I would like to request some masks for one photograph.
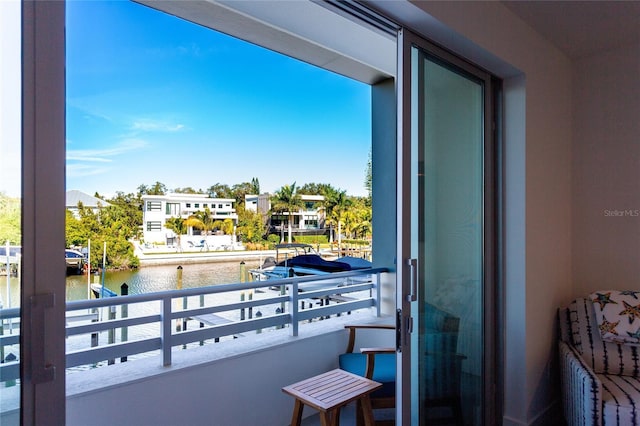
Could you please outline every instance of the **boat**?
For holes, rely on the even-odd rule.
[[[283,278],[331,274],[332,273],[368,269],[372,267],[372,263],[364,259],[347,256],[338,258],[334,260],[327,260],[323,258],[309,244],[295,243],[276,244],[276,257],[267,257],[260,267],[249,271],[255,281],[262,281],[272,279],[283,279]],[[322,280],[323,286],[332,285],[347,285],[353,283],[353,279],[339,279],[333,280]],[[300,284],[301,291],[311,290],[311,283]]]
[[[100,284],[94,283],[90,285],[91,290],[93,293],[96,299],[98,299],[101,297],[114,297],[118,294],[111,290],[106,287],[104,287]]]

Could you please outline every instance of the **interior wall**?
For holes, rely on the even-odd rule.
[[[554,318],[557,307],[567,302],[572,296],[571,263],[571,163],[572,112],[571,105],[571,64],[568,58],[499,2],[380,2],[374,2],[377,8],[436,42],[505,79],[505,127],[504,156],[510,163],[505,164],[504,175],[505,256],[504,260],[505,328],[504,412],[503,425],[525,425],[544,422],[558,400],[557,387],[552,367],[555,356]]]
[[[640,289],[640,263],[640,101],[640,43],[576,60],[573,69],[574,92],[573,107],[574,113],[573,136],[573,271],[575,296],[586,295],[596,290],[617,289]]]

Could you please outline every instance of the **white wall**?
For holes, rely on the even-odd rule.
[[[304,325],[305,331],[297,338],[288,337],[288,330],[243,337],[235,340],[182,351],[174,351],[172,367],[162,367],[159,357],[125,363],[69,375],[67,390],[67,425],[90,426],[173,426],[177,425],[236,426],[244,425],[283,426],[290,423],[294,399],[281,391],[282,387],[338,367],[338,355],[346,350],[348,333],[340,324],[362,322],[365,315],[354,315],[310,324],[316,330],[312,332]],[[358,334],[355,347],[385,347],[393,343],[394,332],[366,331]],[[318,413],[314,409],[306,407],[303,413],[304,417]]]
[[[393,14],[397,20],[406,23],[426,36],[505,79],[505,188],[505,301],[505,378],[504,425],[522,425],[544,422],[544,417],[557,399],[557,388],[550,366],[555,354],[554,318],[557,307],[568,301],[572,295],[571,268],[571,64],[568,58],[498,2],[375,2],[377,8]]]
[[[126,426],[163,426],[186,425],[229,426],[250,425],[281,426],[289,424],[293,407],[293,399],[282,392],[281,388],[287,385],[337,367],[337,355],[347,347],[344,332],[317,336],[313,339],[302,339],[290,344],[187,368],[179,368],[180,363],[163,373],[111,387],[104,387],[98,390],[67,398],[67,425],[87,426],[113,425]],[[314,414],[312,410],[306,409],[304,415]],[[134,361],[130,363],[151,361]]]
[[[640,289],[640,78],[640,43],[576,60],[574,64],[573,193],[573,272],[576,295],[584,295],[596,290],[615,289]]]

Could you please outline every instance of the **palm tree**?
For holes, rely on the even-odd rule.
[[[205,227],[204,223],[203,222],[196,214],[191,214],[188,218],[184,220],[184,226],[199,229],[204,229]]]
[[[168,229],[172,231],[176,234],[177,242],[177,250],[182,252],[181,239],[181,235],[185,234],[188,228],[188,227],[185,223],[185,219],[178,217],[172,217],[167,219],[164,226]]]
[[[193,226],[199,229],[203,229],[206,236],[210,234],[208,233],[213,230],[214,226],[214,222],[211,216],[211,212],[208,207],[203,211],[199,210],[195,212],[193,216],[198,219],[201,223],[201,227],[197,226]]]
[[[233,233],[234,223],[232,219],[226,218],[228,219],[221,220],[217,220],[212,224],[213,228],[221,230],[225,235],[230,235]]]
[[[276,191],[271,200],[272,204],[272,210],[279,212],[288,212],[288,242],[292,243],[292,227],[291,222],[293,218],[293,213],[299,211],[303,206],[303,202],[301,197],[297,190],[295,181],[292,185],[284,185],[280,190]]]
[[[341,191],[336,189],[329,185],[325,186],[327,187],[322,188],[321,194],[324,197],[323,208],[325,215],[325,221],[329,224],[330,228],[329,242],[333,244],[333,225],[336,224],[334,216],[334,209],[338,203],[341,197],[343,197],[346,195],[346,191]]]
[[[335,203],[332,209],[331,218],[337,225],[338,231],[338,247],[341,251],[341,227],[345,220],[346,215],[352,203],[346,194],[346,191],[339,191],[334,201]]]

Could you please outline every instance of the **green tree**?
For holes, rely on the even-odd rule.
[[[342,248],[341,244],[342,238],[342,226],[345,222],[345,219],[348,211],[351,206],[352,202],[346,194],[346,191],[342,190],[337,192],[332,200],[333,204],[331,208],[331,212],[328,217],[331,223],[335,224],[337,226],[338,242],[338,246],[340,250]]]
[[[371,151],[369,151],[367,163],[365,173],[365,180],[364,184],[367,191],[367,204],[371,207],[372,197],[372,155]]]
[[[346,202],[347,196],[345,190],[340,190],[335,188],[330,185],[326,185],[321,188],[321,194],[324,198],[323,205],[325,216],[325,228],[328,224],[330,228],[330,234],[329,238],[331,243],[333,243],[333,226],[338,227],[338,222],[335,212]]]
[[[133,246],[129,241],[137,231],[137,225],[133,227],[129,225],[129,217],[126,212],[121,206],[113,205],[95,211],[78,203],[78,217],[74,216],[70,211],[66,211],[66,242],[68,246],[75,245],[87,246],[90,240],[92,248],[90,256],[91,265],[102,265],[103,259],[104,243],[106,242],[106,254],[107,264],[102,266],[112,269],[138,268],[139,262],[133,251]]]
[[[165,185],[157,180],[153,185],[149,186],[142,184],[138,187],[138,191],[139,195],[165,195],[168,191],[166,185]]]
[[[242,207],[237,209],[238,217],[237,235],[239,236],[241,241],[245,243],[249,242],[256,243],[262,240],[266,229],[262,214],[255,212]]]
[[[201,194],[203,193],[202,190],[197,190],[191,187],[185,187],[183,188],[176,188],[172,191],[175,193],[192,194]]]
[[[182,251],[181,240],[181,236],[187,233],[188,227],[185,223],[185,219],[178,217],[171,217],[165,221],[164,227],[174,232],[176,235],[178,251]]]
[[[231,189],[228,185],[224,184],[216,183],[207,189],[206,193],[210,194],[211,197],[216,198],[233,198],[233,194]]]
[[[120,191],[117,191],[115,196],[107,201],[113,206],[116,206],[120,208],[122,216],[122,223],[126,226],[130,233],[129,238],[140,239],[141,235],[141,229],[143,218],[143,208],[141,196],[132,193],[126,194]]]
[[[298,189],[298,194],[315,195],[324,195],[325,192],[329,192],[336,189],[332,185],[324,183],[306,183]]]
[[[195,227],[204,231],[205,235],[209,235],[210,231],[214,230],[214,222],[212,218],[210,209],[208,207],[203,211],[196,211],[193,216],[200,221],[201,225]]]
[[[199,217],[194,213],[184,220],[184,226],[202,230],[206,229],[205,228],[205,225]]]
[[[259,184],[257,178],[253,178],[251,182],[245,182],[238,184],[233,185],[231,189],[232,196],[236,201],[236,206],[244,205],[245,201],[245,195],[250,194],[259,194]]]
[[[271,199],[272,207],[272,211],[283,213],[284,212],[288,212],[288,217],[287,221],[288,227],[288,242],[292,243],[292,225],[293,213],[298,211],[304,205],[300,195],[297,190],[295,181],[292,185],[285,185],[275,192]]]
[[[260,193],[260,186],[259,181],[257,177],[253,177],[251,181],[251,189],[250,193],[253,194],[259,195]]]
[[[21,245],[21,200],[18,198],[13,198],[8,196],[3,193],[0,193],[0,244],[3,245],[8,241],[12,245]]]

